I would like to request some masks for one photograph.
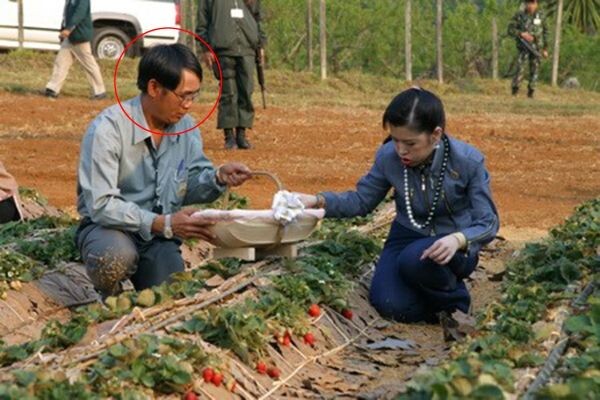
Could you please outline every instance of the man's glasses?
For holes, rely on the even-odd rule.
[[[200,91],[184,95],[181,95],[172,90],[168,89],[166,90],[168,90],[172,93],[179,99],[181,104],[187,103],[191,103],[195,102],[198,98],[200,94]]]

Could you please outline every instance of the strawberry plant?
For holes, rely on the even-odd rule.
[[[572,334],[575,340],[571,347],[575,351],[569,351],[567,356],[559,370],[560,382],[547,386],[539,393],[538,398],[545,399],[566,399],[573,398],[582,399],[589,398],[600,393],[600,297],[590,297],[588,309],[582,314],[570,317],[566,322],[567,331]]]
[[[8,222],[0,225],[0,246],[2,246],[14,242],[15,240],[22,239],[44,230],[48,230],[52,231],[71,227],[76,225],[77,222],[69,217],[65,216],[58,217],[44,216],[33,220]]]
[[[19,253],[6,249],[0,251],[0,298],[5,299],[7,295],[6,292],[10,289],[18,289],[20,286],[20,282],[28,282],[41,276],[44,270],[44,266],[28,257]]]
[[[208,355],[196,344],[167,337],[160,337],[152,335],[143,335],[135,339],[128,339],[109,348],[90,369],[86,376],[87,381],[94,391],[105,396],[114,396],[135,387],[145,387],[159,393],[185,393],[191,383],[193,377],[200,374],[205,365],[218,362],[213,357]]]
[[[60,262],[80,261],[80,254],[75,245],[75,237],[76,227],[75,226],[59,232],[55,232],[51,237],[23,240],[17,241],[17,250],[21,253],[26,255],[45,264],[50,267],[54,267]]]
[[[6,346],[0,346],[0,366],[5,366],[26,359],[39,350],[43,348],[45,353],[68,347],[79,342],[85,334],[90,320],[83,316],[76,316],[68,322],[64,323],[54,320],[49,322],[42,331],[41,338],[21,345]]]
[[[531,326],[534,322],[541,320],[548,309],[567,296],[563,289],[579,280],[597,280],[600,262],[595,253],[600,245],[600,199],[595,199],[579,207],[573,216],[566,220],[561,226],[551,230],[550,237],[542,242],[528,245],[508,265],[501,301],[490,305],[480,318],[478,336],[455,348],[456,358],[443,366],[416,377],[409,385],[409,389],[397,398],[409,399],[451,398],[455,397],[499,399],[509,397],[507,393],[514,391],[513,367],[540,366],[544,361],[535,351],[541,346],[532,335]],[[592,306],[589,313],[569,319],[566,325],[567,329],[580,335],[578,356],[569,358],[564,365],[566,382],[551,386],[539,394],[538,398],[590,398],[585,394],[598,393],[600,386],[600,351],[597,346],[600,341],[600,308]]]
[[[251,354],[265,349],[267,342],[266,334],[267,326],[264,319],[255,312],[256,303],[251,300],[225,308],[212,307],[178,326],[176,329],[189,333],[198,333],[208,342],[220,347],[230,349],[246,363],[250,362]]]

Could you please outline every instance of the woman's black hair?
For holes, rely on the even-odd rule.
[[[385,130],[391,126],[398,127],[405,127],[415,132],[421,133],[424,132],[431,134],[438,126],[445,130],[445,111],[441,100],[434,93],[420,88],[415,87],[404,91],[397,95],[391,102],[386,109],[383,115],[383,126]],[[392,137],[388,137],[384,143],[387,143]]]
[[[157,45],[151,48],[144,54],[139,63],[138,72],[137,86],[143,93],[147,93],[147,85],[150,80],[154,79],[167,89],[174,90],[180,83],[183,70],[187,69],[196,74],[201,82],[203,78],[202,68],[197,58],[194,54],[187,46],[178,43],[169,45]]]

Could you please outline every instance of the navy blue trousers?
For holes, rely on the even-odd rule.
[[[437,321],[436,313],[443,311],[452,312],[458,310],[468,312],[470,304],[470,296],[463,280],[473,272],[478,262],[478,254],[469,254],[459,251],[447,265],[442,266],[429,259],[419,260],[423,252],[442,236],[426,236],[406,228],[394,221],[375,271],[370,290],[370,302],[383,317],[402,322],[416,322],[420,321],[433,322]]]

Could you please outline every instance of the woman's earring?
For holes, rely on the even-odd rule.
[[[435,149],[439,149],[440,147],[440,142],[437,142],[434,147]]]

